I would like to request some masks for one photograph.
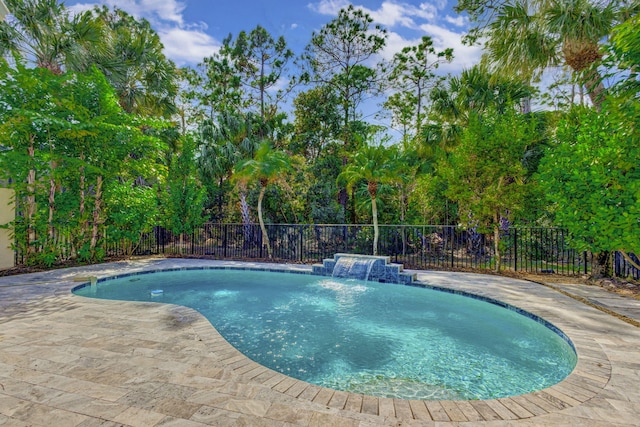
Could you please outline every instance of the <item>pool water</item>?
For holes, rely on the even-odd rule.
[[[490,399],[522,394],[548,387],[564,379],[574,369],[577,359],[575,352],[565,339],[540,322],[511,310],[477,299],[428,288],[304,275],[246,270],[209,269],[163,272],[123,277],[76,289],[76,294],[94,298],[171,303],[190,307],[202,313],[228,342],[254,361],[295,378],[334,389],[376,396],[407,399]]]

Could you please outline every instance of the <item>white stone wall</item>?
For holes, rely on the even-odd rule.
[[[11,234],[11,230],[5,229],[0,229],[0,269],[14,267],[14,253],[11,247],[12,239]],[[0,225],[6,224],[14,220],[15,216],[15,212],[13,202],[13,190],[5,188],[0,188]]]

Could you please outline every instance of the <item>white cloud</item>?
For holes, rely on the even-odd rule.
[[[185,7],[184,3],[173,0],[140,0],[140,7],[144,10],[154,10],[158,17],[163,20],[173,22],[182,25],[183,23],[183,18],[182,13]]]
[[[306,6],[312,10],[323,15],[337,16],[339,11],[343,8],[349,6],[350,2],[346,0],[321,0],[320,2],[314,3],[310,3]]]
[[[469,24],[468,17],[464,16],[460,16],[454,17],[447,15],[445,18],[446,21],[458,27],[464,27]]]
[[[165,54],[179,66],[194,64],[198,63],[219,49],[220,43],[212,37],[206,33],[207,27],[205,23],[185,23],[183,15],[185,5],[184,1],[174,0],[99,0],[94,2],[77,4],[68,8],[75,13],[91,9],[97,5],[106,5],[109,9],[118,8],[139,19],[143,18],[149,21],[158,34],[165,48]]]
[[[441,51],[448,48],[454,48],[454,60],[450,63],[440,65],[439,71],[444,74],[448,72],[455,74],[478,63],[481,55],[481,47],[464,45],[462,39],[469,24],[468,18],[461,16],[441,16],[442,11],[446,10],[448,4],[447,0],[431,0],[418,5],[394,0],[383,0],[377,9],[369,9],[353,3],[355,7],[363,10],[371,16],[377,24],[381,24],[389,30],[386,45],[381,55],[385,60],[389,60],[404,47],[420,43],[422,36],[430,36],[433,40],[436,51]],[[341,0],[320,0],[319,2],[309,4],[309,8],[323,15],[336,16],[342,7],[348,6],[349,2]]]
[[[382,54],[385,60],[389,60],[404,47],[416,45],[421,41],[422,36],[428,36],[432,38],[434,48],[439,52],[452,47],[454,57],[451,63],[441,64],[439,68],[439,73],[444,74],[448,73],[457,74],[464,69],[473,66],[479,62],[482,51],[480,46],[469,46],[461,43],[469,20],[465,17],[454,17],[448,16],[441,18],[438,12],[445,7],[447,2],[443,0],[423,3],[418,7],[404,3],[396,3],[389,1],[384,1],[377,12],[368,12],[375,20],[389,27],[394,27],[392,31],[388,31],[387,44]]]
[[[169,22],[180,25],[184,24],[182,13],[185,7],[183,2],[175,0],[103,0],[101,3],[105,4],[111,8],[116,7],[125,11],[137,18],[145,18],[153,23],[164,22]]]
[[[96,5],[96,3],[79,3],[72,6],[69,6],[66,8],[74,14],[80,13],[89,10],[93,9]]]
[[[209,56],[218,51],[221,44],[209,35],[199,30],[195,30],[183,29],[174,27],[158,31],[165,48],[165,54],[179,65],[193,64],[201,62],[204,58]]]
[[[408,40],[404,38],[399,34],[395,32],[388,32],[387,37],[387,41],[384,49],[381,54],[384,59],[388,61],[392,59],[394,55],[402,50],[405,46],[415,45],[419,43],[419,41],[414,41]]]
[[[392,0],[384,0],[378,9],[370,9],[357,4],[353,4],[355,8],[363,10],[373,18],[376,23],[389,27],[401,26],[415,29],[417,26],[416,19],[425,20],[435,20],[440,4],[423,3],[418,6],[403,2],[399,2]],[[339,11],[351,3],[345,0],[322,0],[316,3],[311,3],[307,6],[312,10],[323,15],[337,16]]]
[[[420,7],[424,7],[426,8],[430,7],[434,7],[439,10],[440,10],[444,9],[447,5],[448,4],[448,0],[430,0],[429,3],[422,3],[421,2]]]
[[[441,27],[433,25],[422,25],[424,35],[432,38],[436,52],[440,52],[448,48],[453,48],[454,57],[452,62],[440,64],[438,69],[440,74],[444,74],[448,73],[457,74],[466,68],[469,68],[479,62],[482,51],[480,46],[470,46],[462,44],[462,38],[465,33],[456,33]],[[422,36],[409,40],[394,32],[389,32],[386,46],[381,55],[386,60],[391,60],[396,52],[400,52],[402,48],[419,44]]]
[[[407,6],[408,5],[385,1],[378,10],[373,10],[363,9],[373,18],[375,22],[379,23],[387,27],[401,26],[411,28],[415,28],[416,24],[413,17],[420,16],[415,12],[425,13],[414,7],[409,7],[414,10],[410,10]],[[430,15],[427,19],[431,19]]]
[[[455,73],[460,72],[462,69],[471,67],[479,62],[482,52],[481,46],[469,46],[462,43],[462,39],[465,33],[457,33],[446,28],[431,24],[423,24],[421,27],[425,34],[432,38],[436,50],[443,50],[447,48],[453,48],[454,59],[451,63],[441,65],[440,68],[443,71]]]

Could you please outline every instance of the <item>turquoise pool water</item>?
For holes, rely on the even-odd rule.
[[[164,302],[191,307],[204,315],[228,342],[254,361],[295,378],[330,388],[377,396],[407,399],[490,399],[527,393],[548,387],[564,379],[574,369],[577,359],[575,352],[566,340],[541,322],[506,308],[477,299],[428,288],[330,278],[308,275],[242,270],[209,269],[163,272],[123,277],[76,289],[75,294],[89,297],[119,300]]]

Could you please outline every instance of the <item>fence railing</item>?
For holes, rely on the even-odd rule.
[[[305,263],[319,263],[337,253],[372,254],[373,225],[270,224],[266,226],[273,257],[269,258],[259,225],[207,223],[189,235],[177,235],[157,225],[152,232],[142,234],[138,242],[114,240],[107,232],[102,242],[106,257],[138,255],[176,255],[226,259]],[[495,270],[497,260],[492,233],[483,233],[455,226],[433,225],[380,225],[378,254],[390,257],[393,262],[402,263],[406,268],[417,269],[469,270]],[[562,275],[590,274],[594,257],[590,253],[571,249],[569,232],[561,228],[531,227],[511,227],[500,232],[500,264],[502,270],[533,273],[552,273]],[[609,271],[613,276],[640,280],[640,271],[618,253],[611,253]],[[71,246],[56,258],[60,261],[75,258],[78,252]],[[15,252],[16,265],[24,262],[23,253]],[[58,230],[61,238],[72,241],[69,234]],[[628,254],[638,263],[636,255]]]
[[[378,255],[390,256],[392,261],[404,264],[405,268],[426,269],[463,269],[494,270],[497,262],[494,246],[493,233],[481,233],[455,226],[413,225],[381,225],[378,249]],[[190,235],[178,236],[161,227],[156,227],[153,232],[144,235],[134,254],[175,254],[226,259],[268,260],[267,249],[258,225],[228,224],[207,223]],[[518,227],[501,231],[500,256],[501,269],[535,273],[552,273],[564,275],[574,275],[587,274],[591,271],[592,257],[590,253],[575,250],[570,247],[568,231],[560,228]],[[266,226],[272,250],[272,261],[307,263],[320,262],[338,252],[372,254],[373,225],[340,225],[274,224]],[[615,257],[614,266],[618,275],[640,277],[639,272],[626,264],[622,257]],[[118,255],[118,247],[109,244],[107,255]]]

